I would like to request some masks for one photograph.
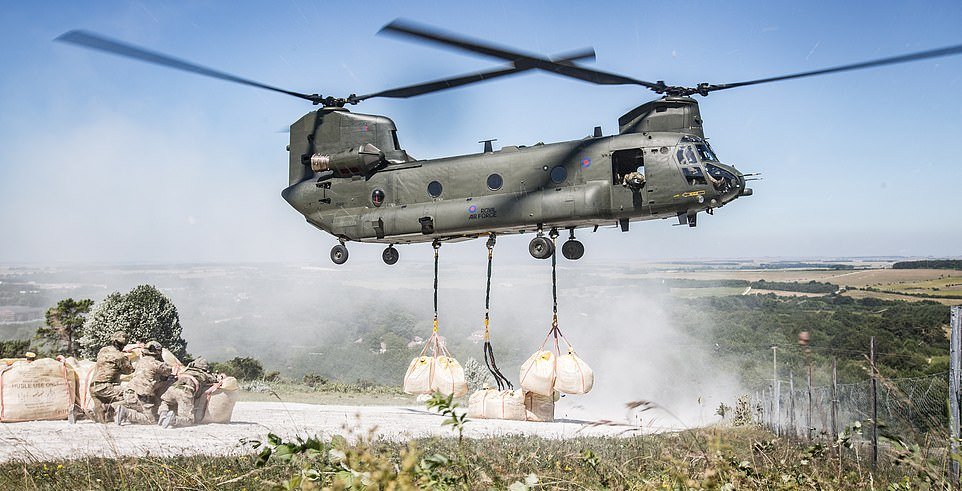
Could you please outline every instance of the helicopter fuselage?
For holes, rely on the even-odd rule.
[[[309,223],[345,241],[373,242],[395,244],[469,239],[493,233],[501,234],[570,229],[618,224],[625,231],[631,221],[678,217],[680,222],[694,226],[697,212],[716,209],[747,193],[744,176],[732,167],[719,162],[701,136],[695,131],[641,131],[609,136],[595,136],[568,142],[507,147],[477,154],[418,161],[411,159],[398,147],[396,138],[380,143],[395,148],[383,154],[400,158],[389,160],[383,168],[370,174],[318,179],[316,172],[301,172],[296,166],[307,159],[292,154],[292,184],[281,194]],[[377,118],[375,124],[364,126],[369,132],[373,125],[395,138],[393,122],[380,116],[350,115],[355,119]],[[292,125],[292,145],[301,136]]]

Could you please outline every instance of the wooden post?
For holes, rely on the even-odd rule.
[[[808,439],[811,440],[815,432],[814,424],[812,424],[812,363],[810,360],[808,363],[808,417],[805,421],[807,425],[806,434],[808,435]]]
[[[779,430],[780,422],[780,391],[777,374],[777,346],[773,345],[772,347],[773,353],[773,376],[772,393],[774,398],[773,403],[773,415],[772,422],[773,430],[776,435],[780,434]]]
[[[790,405],[789,410],[789,427],[791,428],[792,436],[797,438],[798,434],[796,424],[795,406],[795,402],[794,383],[793,371],[790,371],[790,377],[789,381],[790,385],[789,402]]]
[[[837,377],[837,359],[833,358],[832,367],[832,382],[831,405],[831,436],[833,443],[838,437],[838,400]],[[841,454],[841,448],[839,445],[838,451],[839,457]]]
[[[959,480],[959,462],[951,456],[958,455],[958,439],[962,434],[960,430],[960,401],[962,401],[962,306],[951,307],[950,337],[949,407],[950,441],[950,459],[949,478],[951,486],[958,486]]]
[[[870,361],[871,377],[871,405],[870,409],[872,417],[871,448],[872,466],[873,470],[877,468],[878,456],[878,425],[877,402],[877,373],[875,361],[875,350],[876,352],[875,336],[872,336],[870,342]]]

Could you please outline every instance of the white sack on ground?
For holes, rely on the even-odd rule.
[[[560,392],[568,394],[584,394],[590,391],[593,385],[593,371],[586,363],[571,350],[568,354],[558,357],[556,363],[556,374],[555,389]]]
[[[435,360],[433,377],[431,383],[431,389],[440,392],[445,395],[453,395],[456,397],[460,397],[468,393],[464,370],[457,360],[452,357],[442,356],[438,356]]]
[[[469,399],[468,410],[468,417],[478,419],[488,419],[525,420],[525,413],[523,392],[488,388],[479,390],[472,394]]]
[[[202,423],[230,423],[234,406],[239,396],[239,385],[235,377],[225,377],[207,397],[206,407]]]
[[[96,362],[89,360],[78,360],[72,357],[66,359],[66,363],[72,368],[76,376],[75,383],[76,388],[75,401],[76,406],[86,412],[92,413],[94,409],[94,401],[90,392],[90,388],[92,381],[96,374]]]
[[[525,393],[526,421],[549,422],[554,421],[555,396],[544,396],[531,392]]]
[[[522,364],[520,371],[520,384],[522,389],[527,392],[532,392],[546,396],[553,396],[556,374],[556,359],[554,354],[550,351],[537,351]]]
[[[435,358],[427,356],[421,356],[413,359],[408,369],[404,378],[403,389],[405,393],[414,395],[421,394],[428,394],[432,393],[432,380],[434,372]]]
[[[70,366],[63,362],[48,358],[44,358],[29,362],[17,362],[8,367],[4,367],[0,373],[0,421],[9,422],[44,420],[64,420],[73,409],[75,390],[75,374]]]

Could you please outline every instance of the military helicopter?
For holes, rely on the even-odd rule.
[[[529,254],[538,259],[552,258],[559,231],[570,232],[561,249],[565,259],[581,259],[585,246],[575,238],[575,229],[613,225],[627,233],[631,222],[676,217],[679,225],[696,226],[699,212],[710,213],[740,197],[753,195],[746,183],[754,177],[720,161],[705,137],[696,95],[705,96],[719,90],[960,54],[961,45],[805,72],[732,83],[683,86],[647,81],[585,67],[576,62],[595,58],[593,49],[552,57],[524,53],[398,19],[384,27],[381,32],[484,55],[509,63],[507,67],[362,95],[339,98],[290,91],[229,74],[84,31],[69,31],[56,40],[202,75],[294,96],[323,107],[304,115],[290,126],[289,184],[280,195],[312,225],[339,238],[330,255],[334,264],[348,261],[347,241],[386,243],[381,259],[391,265],[400,259],[395,245],[433,241],[436,248],[443,242],[489,237],[489,247],[496,235],[536,233],[529,245]],[[634,108],[618,118],[619,134],[604,137],[599,126],[586,138],[573,141],[493,149],[492,140],[484,140],[482,153],[427,160],[415,160],[401,147],[394,122],[387,117],[349,112],[345,107],[376,97],[407,98],[536,69],[600,85],[639,85],[663,96]]]

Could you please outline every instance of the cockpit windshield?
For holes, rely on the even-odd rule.
[[[702,161],[719,161],[707,144],[698,144],[695,146],[698,154]]]

